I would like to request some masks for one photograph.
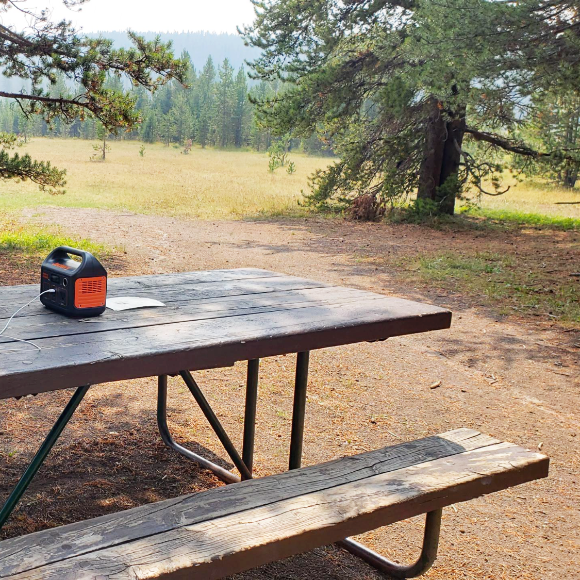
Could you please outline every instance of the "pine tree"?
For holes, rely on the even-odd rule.
[[[183,91],[178,91],[174,96],[172,108],[169,114],[172,118],[173,137],[178,143],[182,144],[187,140],[193,138],[193,119],[190,108],[188,105],[186,97]]]
[[[158,135],[157,120],[157,116],[156,112],[154,108],[150,108],[140,129],[140,136],[142,140],[148,143],[154,143],[157,139]]]
[[[257,115],[252,115],[250,130],[250,142],[252,147],[257,151],[264,151],[270,148],[272,140],[271,130],[262,123]],[[265,103],[274,96],[274,92],[269,84],[262,80],[257,86],[253,87],[248,96],[251,103]]]
[[[206,147],[211,138],[213,124],[214,102],[214,86],[216,73],[212,58],[210,55],[200,75],[198,83],[199,91],[199,107],[197,121],[197,141],[202,147]]]
[[[216,86],[215,111],[216,135],[216,143],[223,148],[227,147],[232,141],[233,136],[232,125],[236,96],[233,73],[234,71],[227,58],[218,69],[219,81]]]
[[[468,147],[469,142],[485,143],[488,149],[498,149],[534,159],[568,159],[577,165],[579,154],[560,150],[541,152],[519,139],[518,132],[527,99],[538,86],[549,83],[572,84],[575,91],[580,87],[579,12],[573,3],[526,0],[519,2],[498,2],[491,0],[448,0],[444,3],[421,0],[342,1],[304,2],[297,0],[252,0],[258,14],[254,25],[243,30],[246,42],[262,50],[261,56],[252,63],[253,77],[267,81],[283,79],[284,85],[277,95],[258,102],[259,121],[279,135],[289,132],[306,139],[315,131],[323,138],[330,138],[340,158],[335,164],[313,176],[314,189],[308,201],[317,206],[351,202],[364,194],[383,207],[394,197],[414,194],[440,212],[453,214],[456,199],[469,183],[484,192],[484,179],[491,176],[498,166],[487,158],[483,146],[475,149],[475,156]],[[565,66],[557,67],[557,58],[563,58]]]
[[[235,146],[239,148],[247,145],[251,110],[248,98],[247,76],[244,67],[240,67],[236,77],[234,91],[235,101],[233,115],[233,126],[234,142]]]
[[[533,142],[537,147],[545,150],[580,151],[580,93],[570,90],[558,90],[556,91],[543,91],[534,96],[532,101],[533,109],[531,120],[524,129],[525,136]],[[569,159],[563,158],[548,164],[537,162],[530,166],[522,168],[535,173],[541,174],[555,180],[563,186],[569,188],[574,188],[579,174],[580,166]]]

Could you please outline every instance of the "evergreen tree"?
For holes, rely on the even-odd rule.
[[[172,108],[169,114],[171,115],[172,121],[173,139],[182,144],[193,137],[193,117],[184,92],[179,90],[174,96]]]
[[[140,135],[142,140],[148,143],[154,143],[158,137],[157,120],[157,115],[155,109],[150,108],[141,127],[140,131]]]
[[[200,75],[198,83],[199,95],[199,107],[197,117],[197,141],[203,148],[210,142],[213,125],[214,100],[214,86],[216,73],[212,58],[210,55]]]
[[[546,81],[549,69],[552,77],[574,83],[574,90],[579,89],[578,30],[578,9],[565,3],[530,0],[519,2],[498,2],[491,0],[448,0],[444,3],[421,0],[340,1],[252,0],[257,12],[256,23],[243,31],[246,42],[263,50],[261,56],[252,63],[254,77],[268,81],[283,79],[283,88],[277,95],[258,102],[260,122],[280,135],[289,132],[306,139],[315,131],[323,138],[331,139],[340,159],[327,170],[318,172],[313,179],[314,190],[308,201],[319,207],[368,195],[383,208],[393,196],[414,194],[441,212],[451,214],[464,185],[471,184],[483,191],[483,181],[498,167],[483,155],[484,148],[475,149],[475,157],[467,146],[473,141],[535,159],[567,159],[577,164],[577,153],[558,151],[540,152],[518,138],[518,130],[528,98],[537,86]],[[565,55],[567,67],[553,67],[557,52]]]
[[[235,81],[234,94],[235,99],[233,117],[233,126],[234,142],[235,146],[239,148],[247,145],[251,110],[248,98],[247,76],[243,66],[239,68]]]
[[[556,92],[549,90],[540,92],[534,96],[531,120],[524,128],[524,135],[538,148],[545,150],[580,151],[580,93],[569,90],[561,90],[557,88]],[[566,188],[574,188],[579,174],[579,166],[563,156],[559,160],[555,158],[553,163],[547,164],[536,162],[530,167],[523,167],[530,171],[544,175],[556,181]]]
[[[219,81],[216,86],[215,110],[216,134],[216,143],[223,148],[227,147],[233,140],[232,121],[234,112],[236,96],[233,73],[234,71],[227,58],[218,69]]]
[[[93,118],[86,118],[85,121],[81,123],[81,138],[91,140],[97,138],[97,121]]]
[[[272,143],[271,130],[262,123],[257,115],[253,115],[250,130],[250,142],[253,148],[258,151],[264,151],[269,149]],[[273,97],[274,92],[266,81],[262,81],[250,91],[249,96],[250,102],[255,103],[264,103]]]
[[[168,147],[173,139],[176,131],[176,120],[171,111],[164,115],[160,113],[157,119],[157,131],[158,135],[166,146]]]

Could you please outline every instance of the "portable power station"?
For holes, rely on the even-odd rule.
[[[41,293],[54,288],[54,292],[43,294],[40,298],[41,302],[48,308],[71,317],[88,317],[97,316],[103,313],[106,307],[107,281],[107,271],[91,253],[65,246],[61,246],[52,251],[41,266]],[[76,255],[78,260],[72,258]]]

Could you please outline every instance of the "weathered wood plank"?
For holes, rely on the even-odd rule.
[[[172,286],[183,283],[198,283],[240,280],[250,278],[254,278],[278,276],[288,276],[284,274],[256,268],[237,268],[233,269],[200,270],[196,271],[118,277],[112,277],[108,280],[110,288],[121,289],[127,289],[141,287],[157,287],[165,285]],[[3,286],[1,291],[9,297],[34,291],[38,286],[34,284],[22,284],[24,285]],[[40,279],[40,263],[39,265],[39,281]]]
[[[268,309],[277,310],[346,304],[364,300],[368,301],[384,298],[379,295],[353,289],[337,287],[325,287],[323,288],[295,288],[273,292],[263,292],[231,298],[230,296],[204,299],[188,299],[182,295],[181,300],[170,303],[165,307],[115,312],[109,309],[98,317],[87,319],[78,319],[70,318],[54,313],[47,317],[36,317],[15,318],[10,325],[10,334],[21,339],[32,340],[47,338],[142,327],[215,318],[233,317],[246,314],[258,313]],[[0,344],[15,343],[13,339],[0,337]]]
[[[265,496],[275,501],[317,491],[418,464],[498,444],[498,440],[470,429],[458,429],[440,435],[400,444],[279,475],[274,479],[268,477],[255,480],[250,487],[246,484],[224,487],[144,506],[91,520],[90,541],[84,543],[81,534],[87,527],[86,521],[58,528],[58,533],[54,530],[47,530],[35,534],[0,542],[0,578],[9,573],[31,569],[42,563],[46,564],[169,530],[178,522],[185,521],[191,524],[240,512],[260,506]]]
[[[196,370],[230,365],[239,360],[245,360],[364,341],[384,339],[389,337],[450,327],[451,314],[447,310],[399,299],[381,298],[350,304],[276,311],[259,314],[94,333],[37,340],[41,353],[27,345],[0,344],[0,399],[15,396],[89,384],[163,374],[171,374],[183,369]]]
[[[145,514],[143,508],[79,524],[1,543],[0,577],[16,580],[96,579],[185,578],[210,580],[250,568],[403,519],[546,476],[548,468],[548,458],[507,443],[498,443],[485,437],[469,449],[462,444],[478,440],[479,434],[462,430],[442,435],[442,456],[420,459],[416,447],[432,447],[436,437],[414,442],[413,461],[405,460],[409,444],[385,449],[382,462],[378,451],[360,456],[375,461],[358,472],[356,457],[259,480],[252,481],[155,505]],[[103,526],[111,529],[116,516],[125,524],[134,513],[130,537],[122,524],[120,536],[103,541]],[[205,504],[206,513],[202,521],[190,500],[212,495],[220,498]],[[158,528],[148,527],[152,514]],[[141,520],[143,526],[140,539],[136,537]],[[243,501],[247,494],[250,498],[251,508]],[[252,495],[253,488],[261,488],[260,493]]]
[[[108,283],[108,293],[110,297],[131,295],[136,296],[157,298],[165,302],[180,300],[183,295],[190,295],[190,299],[205,299],[222,296],[236,296],[281,290],[287,288],[300,288],[323,287],[327,284],[302,278],[289,276],[263,271],[262,275],[256,275],[252,273],[241,273],[237,279],[232,274],[223,280],[189,280],[185,274],[183,279],[174,274],[170,275],[161,275],[157,277],[158,285],[139,283],[140,277],[110,279]],[[8,318],[19,308],[39,294],[39,286],[35,285],[14,287],[0,287],[0,318]],[[34,302],[18,316],[26,318],[42,315],[52,315],[53,313],[42,306],[40,302]],[[26,290],[25,295],[14,294],[13,288]]]

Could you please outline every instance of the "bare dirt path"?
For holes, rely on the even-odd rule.
[[[531,448],[538,446],[552,458],[551,478],[448,509],[444,518],[440,557],[427,579],[580,579],[577,569],[579,510],[580,377],[578,370],[578,333],[529,321],[502,318],[459,294],[406,286],[385,264],[384,256],[410,254],[428,246],[490,245],[496,252],[524,241],[523,234],[444,233],[408,225],[356,224],[326,220],[234,221],[192,221],[82,209],[47,208],[23,214],[24,219],[63,226],[64,231],[123,248],[125,254],[107,264],[111,276],[251,266],[437,303],[455,311],[452,330],[395,339],[382,343],[355,345],[314,353],[309,388],[308,421],[304,463],[311,463],[463,426],[471,427]],[[155,436],[155,380],[142,380],[95,388],[28,495],[28,502],[6,530],[13,535],[216,485],[216,480],[167,451]],[[292,357],[275,357],[263,362],[256,462],[261,475],[285,469],[291,407]],[[68,394],[57,393],[21,403],[1,402],[0,467],[10,475],[0,483],[2,495],[20,471]],[[242,575],[238,578],[338,579],[380,578],[378,574],[336,548],[327,548]],[[239,439],[245,366],[198,374],[229,431]],[[219,448],[181,386],[173,382],[171,422],[177,434],[188,443],[219,455]],[[413,559],[420,541],[422,521],[414,520],[366,535],[363,540],[399,560]],[[565,238],[538,234],[521,245],[540,257],[567,252]],[[36,269],[32,269],[30,281],[36,281]]]

